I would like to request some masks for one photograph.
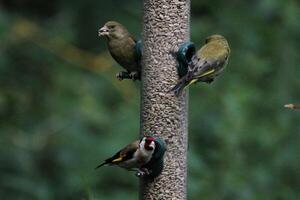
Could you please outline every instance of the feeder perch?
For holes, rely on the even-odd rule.
[[[196,51],[195,45],[191,42],[185,42],[187,43],[183,43],[179,48],[177,53],[176,54],[179,65],[178,63],[177,68],[178,74],[181,78],[182,77],[187,73],[188,69],[188,65],[191,61],[193,56],[195,55]]]

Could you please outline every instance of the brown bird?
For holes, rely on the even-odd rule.
[[[136,49],[136,40],[128,31],[123,25],[115,21],[107,21],[103,27],[99,29],[99,36],[106,37],[107,39],[107,43],[108,49],[111,55],[126,71],[121,71],[116,75],[119,80],[121,80],[126,77],[128,77],[134,80],[140,79],[140,75],[141,67],[139,63],[137,54]]]

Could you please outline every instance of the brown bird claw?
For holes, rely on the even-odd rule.
[[[116,74],[116,78],[120,81],[124,80],[123,79],[121,75],[121,72],[119,72]]]
[[[132,72],[130,73],[125,71],[121,71],[116,74],[116,78],[121,81],[124,79],[132,79],[133,81],[141,79],[140,78],[140,73],[138,72]]]
[[[129,75],[130,77],[133,81],[141,79],[140,78],[140,73],[138,72],[131,72]]]
[[[121,81],[124,79],[131,79],[131,77],[129,73],[124,71],[121,71],[116,74],[116,78]]]

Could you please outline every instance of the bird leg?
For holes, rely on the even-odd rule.
[[[140,78],[140,73],[135,71],[136,72],[131,72],[129,75],[131,79],[135,81],[135,80],[139,80]]]
[[[138,72],[133,72],[121,71],[117,73],[116,76],[118,80],[122,81],[124,79],[131,79],[135,81],[135,80],[139,80],[140,78],[140,73]]]
[[[132,79],[130,73],[125,71],[121,71],[116,74],[116,78],[121,81],[124,79]]]
[[[139,168],[141,169],[137,169],[136,172],[136,176],[139,177],[143,177],[149,175],[150,175],[150,171],[146,168]]]

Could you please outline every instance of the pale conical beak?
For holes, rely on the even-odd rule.
[[[109,32],[107,27],[105,26],[103,26],[103,27],[99,29],[98,34],[98,36],[104,36],[109,35]]]

